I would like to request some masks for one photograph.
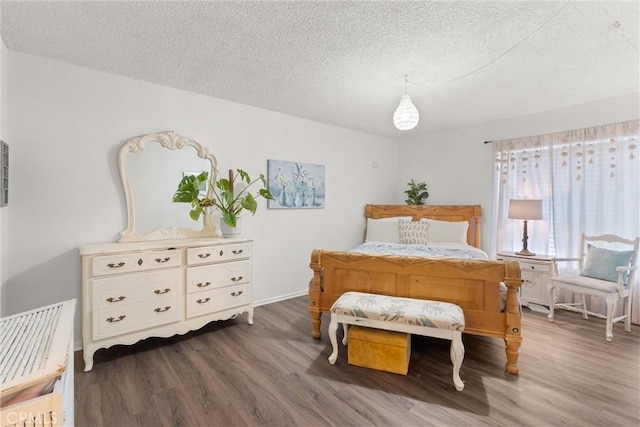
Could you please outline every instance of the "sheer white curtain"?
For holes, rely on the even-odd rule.
[[[538,136],[498,141],[494,141],[494,195],[491,228],[497,237],[495,251],[519,251],[522,247],[522,221],[507,219],[509,200],[515,198],[543,199],[543,220],[528,222],[528,248],[533,252],[564,257],[577,256],[580,232],[592,235],[609,233],[632,239],[640,234],[640,186],[639,119],[607,125]],[[633,322],[640,323],[640,286],[635,282]],[[594,300],[592,309],[599,310]]]

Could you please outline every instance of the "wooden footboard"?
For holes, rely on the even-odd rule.
[[[356,291],[404,297],[443,301],[458,304],[465,313],[465,333],[505,339],[507,361],[506,366],[507,373],[518,374],[517,361],[521,338],[520,308],[518,303],[517,292],[521,284],[520,270],[517,262],[509,261],[454,259],[441,259],[331,251],[313,250],[310,265],[313,271],[313,278],[310,285],[309,296],[314,338],[319,338],[321,314],[329,311],[334,302],[346,291]],[[508,288],[505,310],[501,310],[501,299],[499,288],[502,281]]]

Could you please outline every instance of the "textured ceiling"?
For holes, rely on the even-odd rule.
[[[469,125],[639,91],[639,2],[520,1],[360,2],[317,1],[133,2],[0,1],[0,31],[8,49],[169,86],[370,133],[400,138],[441,129]],[[396,131],[391,117],[404,91],[404,73],[409,75],[408,91],[422,116],[414,131]]]

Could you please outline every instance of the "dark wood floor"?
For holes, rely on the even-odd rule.
[[[326,332],[329,317],[323,316],[322,340],[312,339],[306,296],[256,308],[254,326],[247,325],[245,317],[211,324],[199,331],[167,339],[149,339],[132,346],[118,346],[96,352],[93,371],[84,373],[81,352],[75,353],[75,420],[77,426],[376,426],[640,426],[640,327],[633,326],[631,334],[624,333],[622,324],[614,325],[614,341],[609,343],[604,340],[604,321],[600,319],[585,321],[577,314],[564,311],[557,313],[555,324],[548,322],[545,315],[525,309],[518,377],[504,373],[504,348],[502,340],[464,335],[466,353],[461,373],[466,388],[460,393],[452,385],[448,341],[413,336],[409,374],[405,376],[348,365],[343,347],[334,366],[327,362],[331,347]]]

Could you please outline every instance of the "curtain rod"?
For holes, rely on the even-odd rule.
[[[521,137],[511,138],[506,139],[514,139],[535,138],[543,136],[551,135],[555,135],[569,132],[588,131],[594,130],[598,128],[605,127],[622,125],[626,125],[638,123],[640,124],[640,119],[631,119],[633,120],[628,120],[611,123],[594,126],[589,127],[566,130],[554,132],[546,134],[540,134]],[[488,140],[483,143],[487,144],[495,142],[494,140]]]

